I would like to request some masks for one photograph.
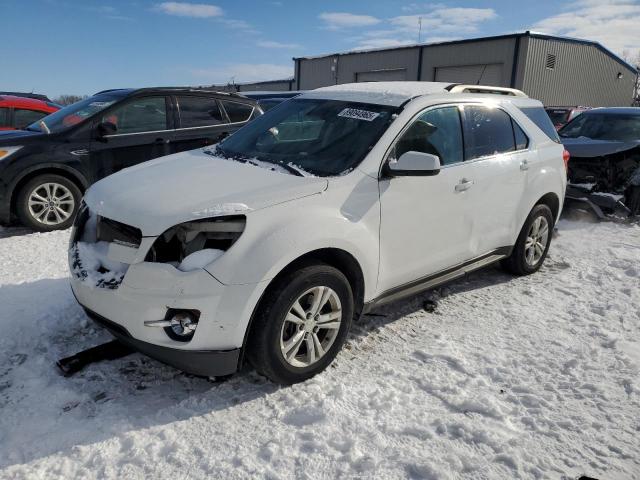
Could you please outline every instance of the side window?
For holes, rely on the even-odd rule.
[[[33,110],[19,109],[15,109],[14,112],[15,127],[18,129],[22,129],[35,122],[38,121],[48,115],[48,113]]]
[[[239,122],[243,122],[248,120],[251,115],[253,111],[253,107],[250,105],[239,103],[237,102],[223,101],[224,108],[228,114],[229,118],[232,123]]]
[[[428,111],[418,117],[397,142],[395,146],[394,157],[399,158],[404,152],[415,151],[437,155],[440,159],[442,165],[452,164],[463,161],[463,147],[460,117],[458,107],[444,107]]]
[[[115,124],[117,128],[117,134],[137,133],[163,130],[167,130],[167,121],[165,97],[148,97],[144,98],[136,99],[116,108],[102,117],[102,122],[108,121]]]
[[[500,109],[481,106],[468,105],[464,107],[464,137],[465,159],[469,160],[476,158],[498,154],[515,150],[514,134],[511,119],[507,113]]]
[[[0,107],[0,128],[5,127],[10,127],[9,120],[9,109],[5,107]]]
[[[179,107],[181,124],[182,128],[206,126],[218,125],[224,122],[223,117],[216,99],[203,97],[182,96],[184,97],[177,97]]]
[[[515,142],[516,146],[516,150],[523,150],[527,148],[529,143],[529,140],[527,136],[518,124],[512,119],[512,126],[513,126]]]

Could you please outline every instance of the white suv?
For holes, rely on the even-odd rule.
[[[424,82],[395,82],[344,85],[313,90],[274,108],[216,146],[168,156],[116,173],[89,188],[72,232],[69,255],[74,295],[90,316],[125,343],[150,356],[197,375],[218,376],[235,373],[246,357],[258,371],[276,382],[291,383],[307,379],[328,366],[343,345],[352,320],[373,307],[438,285],[496,261],[519,276],[537,271],[545,259],[565,194],[566,176],[563,149],[541,104],[516,90]]]

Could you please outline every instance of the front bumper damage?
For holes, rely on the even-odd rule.
[[[123,245],[117,242],[103,242],[77,231],[83,225],[77,225],[73,228],[69,250],[69,263],[71,271],[71,285],[74,296],[90,318],[106,329],[122,343],[144,354],[191,374],[214,377],[231,374],[238,370],[251,301],[260,295],[260,284],[238,285],[224,285],[203,268],[187,272],[180,271],[171,264],[143,261],[153,239],[142,237],[139,247]],[[168,334],[167,329],[148,326],[168,317],[173,310],[187,310],[200,312],[197,326],[191,339],[179,341]],[[92,248],[95,254],[87,254],[86,250]]]

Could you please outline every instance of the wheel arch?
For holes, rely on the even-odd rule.
[[[89,183],[83,175],[75,169],[61,165],[38,165],[37,167],[27,170],[13,183],[10,189],[10,210],[12,214],[16,214],[16,203],[18,194],[25,184],[34,178],[41,175],[52,174],[59,175],[66,178],[71,181],[80,189],[83,194],[89,185]]]
[[[349,282],[354,296],[354,319],[357,319],[363,313],[364,303],[365,281],[363,272],[359,263],[352,254],[340,248],[331,247],[313,250],[298,257],[290,262],[272,279],[264,290],[254,308],[245,331],[240,362],[241,366],[244,361],[246,347],[253,328],[255,315],[266,296],[271,290],[274,284],[283,276],[294,270],[301,268],[303,266],[318,263],[323,263],[332,266],[342,272]]]
[[[538,201],[533,205],[532,209],[538,205],[543,204],[549,207],[551,211],[553,216],[554,222],[557,222],[560,212],[560,200],[558,196],[553,192],[549,192],[538,199]]]

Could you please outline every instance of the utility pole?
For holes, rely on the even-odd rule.
[[[422,22],[422,18],[421,15],[418,19],[419,30],[418,35],[418,43],[421,43],[421,34]]]

